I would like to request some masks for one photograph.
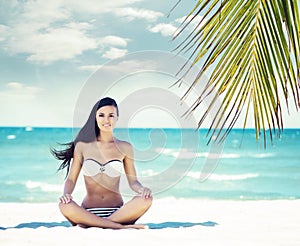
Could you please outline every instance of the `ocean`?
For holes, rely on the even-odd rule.
[[[133,144],[135,152],[135,165],[140,181],[152,189],[155,197],[162,198],[166,197],[211,199],[246,200],[300,199],[300,129],[285,129],[280,138],[275,136],[272,144],[268,139],[266,148],[264,148],[263,140],[256,141],[254,129],[233,129],[222,145],[207,144],[208,139],[206,137],[207,129],[137,129],[115,129],[115,134],[118,138],[129,141]],[[56,172],[60,163],[50,153],[50,147],[59,147],[58,143],[65,143],[71,141],[76,133],[76,129],[68,128],[0,127],[0,202],[29,202],[36,203],[57,202],[63,190],[65,172]],[[85,191],[83,177],[79,176],[74,196],[79,203]],[[122,174],[121,191],[125,199],[131,196],[125,177]]]

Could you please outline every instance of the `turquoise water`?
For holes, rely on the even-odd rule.
[[[137,171],[141,181],[146,185],[152,188],[155,196],[160,197],[171,197],[215,199],[251,200],[272,199],[300,199],[300,193],[300,129],[286,129],[280,138],[275,138],[272,145],[269,141],[265,150],[262,142],[256,142],[254,129],[245,130],[244,136],[242,130],[236,129],[232,131],[223,145],[216,148],[211,145],[207,145],[206,130],[180,129],[116,129],[115,134],[121,139],[130,141],[135,149],[135,162]],[[56,173],[59,162],[52,157],[49,150],[51,146],[58,147],[57,143],[63,143],[73,140],[73,128],[38,128],[22,127],[18,128],[2,127],[0,131],[0,202],[56,202],[63,189],[64,172]],[[80,176],[75,192],[80,196],[84,194],[84,187]],[[126,195],[128,191],[126,187],[120,190]],[[209,156],[212,156],[211,162],[207,162]],[[124,178],[122,185],[127,186]],[[217,154],[221,151],[222,155]]]

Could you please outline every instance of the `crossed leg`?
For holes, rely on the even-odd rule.
[[[134,228],[141,229],[146,227],[142,225],[133,225],[150,207],[152,203],[152,198],[145,199],[137,196],[130,201],[123,205],[122,207],[107,218],[102,218],[95,215],[87,211],[83,208],[73,201],[67,204],[61,203],[59,205],[60,210],[65,217],[74,225],[80,225],[84,227],[92,227],[111,228],[116,229],[127,228],[123,225],[129,225],[128,228]]]
[[[141,216],[145,214],[152,204],[152,197],[146,199],[139,196],[135,196],[134,198],[125,204],[119,209],[108,217],[110,220],[118,223],[125,224],[134,224]]]

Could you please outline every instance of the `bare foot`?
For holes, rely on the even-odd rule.
[[[148,229],[150,228],[146,225],[138,224],[132,224],[128,225],[124,225],[124,228],[127,229],[131,228],[132,229]]]

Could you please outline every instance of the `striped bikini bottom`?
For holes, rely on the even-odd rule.
[[[120,208],[118,207],[114,207],[116,208],[86,208],[86,210],[98,216],[99,217],[105,218],[110,216],[112,214]]]

